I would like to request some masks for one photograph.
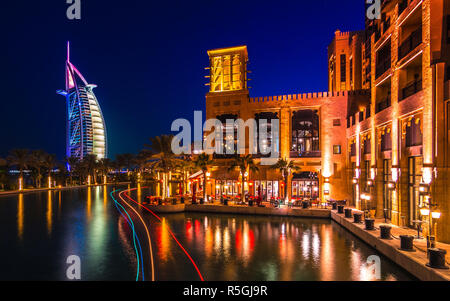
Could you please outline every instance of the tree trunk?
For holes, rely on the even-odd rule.
[[[206,187],[207,181],[206,176],[206,172],[203,172],[203,193],[204,201],[207,202],[207,194]]]
[[[285,202],[289,201],[288,200],[288,176],[285,176],[284,179],[285,182],[284,193]]]
[[[245,201],[245,191],[244,182],[245,184],[244,174],[242,174],[241,185],[241,202],[244,203]]]

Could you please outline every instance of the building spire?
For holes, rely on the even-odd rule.
[[[67,62],[71,61],[70,60],[70,41],[67,41]]]

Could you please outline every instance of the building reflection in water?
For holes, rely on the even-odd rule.
[[[335,251],[333,247],[334,245],[332,239],[333,235],[332,234],[332,228],[325,225],[320,225],[320,236],[322,239],[320,249],[321,253],[320,258],[320,276],[321,280],[326,281],[331,281],[335,280],[335,261],[334,263],[335,255]]]
[[[141,184],[138,183],[137,186],[137,201],[140,205],[142,202],[142,191]],[[141,209],[141,207],[138,208]]]
[[[92,199],[92,187],[88,187],[87,190],[87,203],[86,210],[88,221],[91,217],[91,213]]]
[[[103,186],[103,204],[104,212],[106,215],[108,201],[108,197],[107,186],[105,186],[107,185]]]
[[[47,214],[46,212],[47,228],[48,234],[51,235],[52,229],[52,214],[53,216],[52,207],[52,191],[49,190],[48,192],[47,201]]]
[[[18,236],[19,240],[22,240],[23,238],[24,224],[24,197],[22,193],[21,192],[18,196],[17,218],[17,222]]]
[[[167,227],[167,222],[166,218],[163,217],[160,225],[158,228],[157,236],[158,244],[157,243],[158,249],[158,258],[166,262],[169,258],[171,248],[170,235]]]

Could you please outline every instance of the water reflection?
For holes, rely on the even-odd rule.
[[[52,230],[52,222],[53,216],[52,207],[52,191],[49,190],[47,193],[47,214],[46,212],[47,230],[48,234],[50,237]]]
[[[23,239],[24,221],[24,205],[23,194],[19,194],[18,197],[18,202],[17,217],[17,221],[18,237],[20,241]]]
[[[114,206],[106,201],[111,188],[106,187],[92,188],[70,189],[59,191],[48,191],[4,196],[0,196],[0,218],[2,225],[0,232],[3,241],[8,241],[0,249],[0,255],[3,259],[0,271],[0,280],[66,280],[67,257],[71,255],[79,255],[82,261],[82,280],[134,280],[135,276],[133,259],[135,254],[128,254],[125,248],[121,245],[117,226],[118,214]],[[124,239],[129,240],[128,232]]]
[[[216,281],[239,280],[279,280],[283,281],[298,280],[366,280],[369,273],[360,272],[368,257],[377,253],[361,242],[357,241],[348,233],[342,233],[337,225],[328,220],[296,219],[268,217],[235,217],[220,215],[184,214],[180,215],[167,215],[164,221],[176,232],[193,258],[197,260],[197,264],[207,280]],[[397,268],[393,263],[384,258],[382,273],[383,280],[390,279],[409,280],[410,276]],[[164,249],[163,259],[167,260],[166,252],[174,252],[175,244],[170,246],[162,240]],[[165,263],[160,263],[159,270],[164,269]]]

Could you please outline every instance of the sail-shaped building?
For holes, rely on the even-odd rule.
[[[67,45],[66,78],[66,85],[65,90],[58,90],[57,93],[66,97],[67,107],[67,137],[66,156],[81,159],[88,155],[96,155],[98,159],[107,158],[107,138],[105,121],[97,99],[93,91],[97,86],[92,84],[88,84],[84,77],[70,61],[70,45],[68,41]]]

